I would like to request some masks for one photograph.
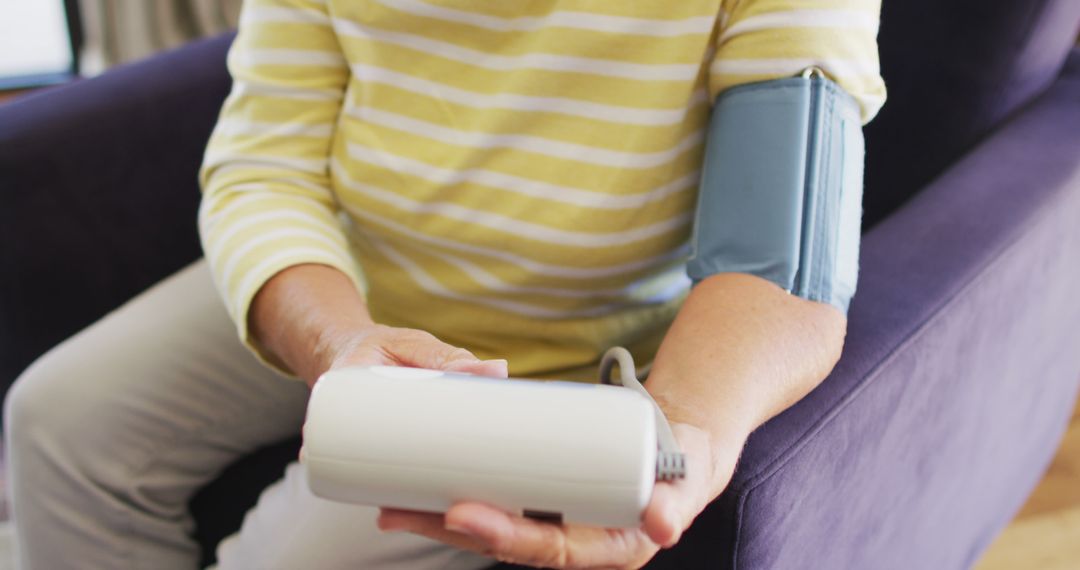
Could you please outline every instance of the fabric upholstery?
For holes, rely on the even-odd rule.
[[[205,144],[230,83],[223,61],[230,37],[221,37],[87,80],[33,94],[0,107],[0,244],[0,266],[6,278],[0,280],[0,383],[5,391],[20,371],[37,356],[145,288],[200,256],[195,224],[199,194],[196,177]]]
[[[882,69],[889,92],[889,101],[867,131],[867,170],[864,227],[872,226],[920,189],[985,136],[999,122],[1041,92],[1054,79],[1080,31],[1080,2],[1073,0],[990,0],[884,1],[879,39]]]

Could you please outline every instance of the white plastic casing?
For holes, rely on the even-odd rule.
[[[564,521],[606,527],[636,527],[651,496],[655,478],[657,446],[654,409],[648,400],[631,390],[620,387],[563,382],[494,379],[404,367],[368,367],[331,371],[319,378],[309,402],[301,460],[306,468],[310,487],[317,496],[337,501],[444,513],[454,502],[480,501],[520,515],[527,511],[562,516]]]

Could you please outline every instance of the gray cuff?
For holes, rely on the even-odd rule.
[[[687,273],[696,282],[716,273],[737,272],[758,275],[801,297],[833,305],[845,313],[856,288],[860,231],[864,145],[857,103],[837,86],[815,72],[804,76],[746,85],[727,90],[718,97],[711,117]]]

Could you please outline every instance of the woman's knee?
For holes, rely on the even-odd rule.
[[[73,421],[81,410],[71,404],[79,397],[73,398],[73,392],[82,390],[61,364],[66,358],[61,349],[54,349],[37,360],[20,375],[7,393],[4,404],[5,434],[8,441],[9,451],[16,463],[21,454],[41,447],[46,442],[64,442],[70,440]],[[93,427],[83,425],[84,429]]]
[[[93,355],[81,350],[76,338],[55,348],[38,359],[20,375],[7,393],[4,404],[5,437],[11,468],[16,471],[44,461],[51,463],[62,462],[67,466],[78,469],[92,462],[103,450],[95,448],[90,439],[102,436],[102,430],[108,430],[111,417],[117,410],[109,410],[101,392],[95,388],[93,378],[95,368]]]

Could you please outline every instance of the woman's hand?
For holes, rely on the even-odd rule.
[[[649,561],[661,547],[672,547],[698,514],[726,487],[747,434],[733,434],[728,442],[718,442],[701,429],[685,424],[674,424],[673,429],[682,449],[687,455],[687,477],[679,481],[657,483],[650,501],[643,515],[641,528],[611,529],[573,525],[560,525],[511,515],[490,506],[478,503],[458,503],[445,514],[422,513],[382,508],[378,522],[379,528],[387,532],[408,531],[508,562],[541,567],[567,569],[617,568],[639,568]]]
[[[287,268],[270,279],[254,298],[247,318],[254,342],[268,359],[292,371],[311,386],[327,370],[349,366],[380,365],[419,367],[499,377],[507,376],[506,360],[481,361],[467,350],[450,345],[423,331],[376,324],[369,314],[364,300],[346,275],[329,266],[306,264]]]

